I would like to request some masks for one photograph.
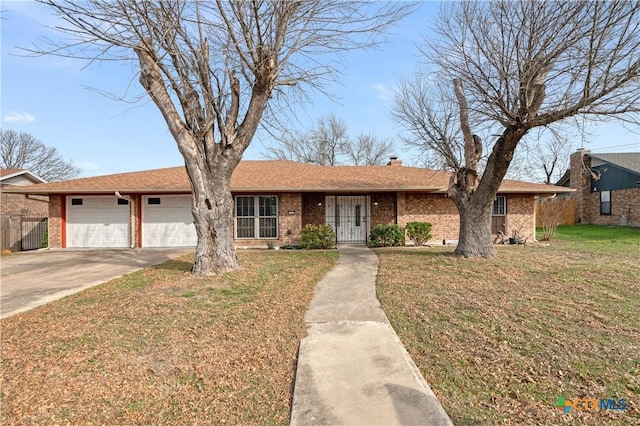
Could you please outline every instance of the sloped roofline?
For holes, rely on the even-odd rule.
[[[635,174],[640,175],[640,164],[638,165],[639,169],[630,168],[624,165],[622,165],[617,162],[611,160],[611,158],[607,158],[607,156],[611,154],[616,155],[632,155],[636,156],[640,159],[640,153],[603,153],[599,154],[588,153],[584,154],[591,157],[612,165],[621,169],[629,172]],[[604,155],[605,157],[603,157],[600,155]]]
[[[2,169],[2,173],[0,173],[0,181],[2,181],[15,177],[23,175],[27,175],[40,183],[48,183],[48,181],[44,179],[32,172],[28,170],[24,169]]]
[[[447,193],[450,176],[449,172],[396,165],[380,166],[319,166],[283,160],[250,160],[241,162],[234,172],[231,183],[231,191],[235,193],[285,193],[289,192],[364,193],[398,192]],[[184,166],[124,173],[33,185],[21,188],[11,188],[8,192],[48,195],[53,194],[113,194],[117,191],[124,194],[190,193],[191,189]],[[504,180],[498,193],[515,193],[548,194],[575,191],[571,188],[509,180]]]

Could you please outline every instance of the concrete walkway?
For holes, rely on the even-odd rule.
[[[316,286],[314,297],[306,314],[307,336],[301,340],[290,425],[452,425],[451,421],[406,351],[382,310],[375,293],[375,284],[378,262],[377,256],[365,246],[340,246],[340,261]]]

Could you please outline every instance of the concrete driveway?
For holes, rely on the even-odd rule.
[[[90,250],[46,250],[17,253],[0,257],[0,319],[33,308],[143,268],[161,263],[193,251],[193,249],[132,249]]]

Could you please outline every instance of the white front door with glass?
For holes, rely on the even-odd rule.
[[[326,196],[325,200],[326,210],[325,209],[327,223],[331,225],[336,233],[338,243],[362,243],[366,242],[369,232],[368,207],[368,196]]]

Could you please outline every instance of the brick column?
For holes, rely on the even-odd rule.
[[[589,156],[590,151],[585,149],[580,149],[570,155],[570,187],[577,189],[573,196],[576,202],[576,223],[590,223],[590,216],[586,208],[588,205],[587,201],[591,191],[591,177],[589,171],[591,164],[591,159]]]
[[[51,195],[49,198],[48,225],[48,248],[61,248],[62,240],[62,207],[63,197]]]

